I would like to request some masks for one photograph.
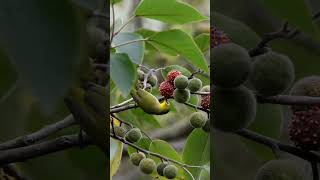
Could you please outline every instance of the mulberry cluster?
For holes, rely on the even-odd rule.
[[[291,139],[295,144],[298,147],[305,150],[319,150],[320,138],[320,106],[311,106],[308,110],[296,111],[293,114],[292,121],[289,127],[289,134]]]
[[[296,105],[291,107],[293,114],[291,123],[289,126],[289,132],[290,138],[295,144],[298,147],[305,150],[320,150],[320,130],[319,132],[320,126],[320,105]],[[291,95],[320,97],[320,93],[319,89],[320,85],[320,76],[310,76],[300,80],[296,82],[291,91]]]
[[[211,48],[213,48],[221,44],[223,44],[231,42],[230,40],[224,32],[217,29],[215,27],[211,27],[210,29],[211,43]]]

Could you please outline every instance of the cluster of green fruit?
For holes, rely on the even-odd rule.
[[[320,131],[319,133],[320,125],[320,104],[316,104],[314,105],[297,105],[291,106],[292,114],[292,120],[289,126],[289,131],[290,139],[294,142],[296,146],[301,148],[305,150],[316,150],[316,151],[320,149]],[[320,76],[311,76],[302,79],[296,82],[293,87],[291,91],[291,95],[301,96],[320,97]]]
[[[125,128],[121,126],[114,126],[113,129],[113,133],[118,137],[124,138],[127,141],[133,143],[137,142],[141,139],[142,135],[141,131],[139,130],[141,129],[136,128],[132,128],[128,130]]]
[[[133,153],[130,155],[130,159],[133,165],[141,167],[140,168],[141,172],[145,173],[146,174],[151,174],[156,170],[159,175],[162,176],[166,177],[168,179],[175,179],[178,173],[178,168],[174,165],[167,163],[162,162],[157,165],[156,164],[154,160],[150,158],[147,158],[145,154],[141,152],[135,152],[137,153]]]
[[[251,58],[248,53],[247,50],[234,43],[228,42],[214,47],[211,52],[212,80],[214,87],[213,89],[214,95],[213,107],[214,111],[214,117],[213,126],[218,129],[225,131],[229,131],[233,132],[249,126],[251,122],[255,119],[256,111],[256,99],[253,93],[254,90],[258,96],[272,96],[277,95],[285,91],[290,86],[294,79],[294,68],[292,62],[288,57],[272,51],[269,51],[262,55]]]
[[[167,80],[164,81],[160,84],[159,89],[161,95],[167,99],[171,98],[173,97],[177,102],[182,103],[189,101],[190,97],[190,92],[196,92],[200,90],[204,92],[210,92],[210,87],[205,85],[202,89],[202,82],[199,78],[193,77],[190,79],[182,74],[179,70],[173,70],[169,72],[167,76]],[[201,104],[202,106],[202,103],[204,108],[209,109],[210,95],[203,95],[201,99]]]
[[[206,132],[210,132],[210,121],[206,116],[204,113],[200,112],[196,112],[192,113],[192,114],[190,118],[190,123],[192,127],[197,128],[201,128]]]
[[[156,86],[158,82],[157,76],[153,74],[150,74],[147,78],[147,82],[146,86],[147,85],[145,89],[149,92],[151,92],[152,88]],[[147,75],[145,72],[140,69],[138,71],[137,69],[138,79],[137,88],[143,88],[143,84],[144,80]]]

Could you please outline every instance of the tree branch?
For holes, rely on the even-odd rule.
[[[263,37],[260,42],[256,47],[249,51],[249,55],[252,57],[260,55],[266,52],[267,51],[266,48],[268,44],[269,43],[274,40],[279,39],[289,39],[293,38],[302,32],[298,31],[300,30],[294,29],[290,30],[288,27],[288,22],[285,22],[280,29],[280,30],[266,34]],[[312,20],[315,20],[320,17],[320,12],[318,12],[312,16]]]
[[[275,96],[265,97],[260,96],[256,96],[258,102],[263,104],[264,103],[278,104],[285,105],[311,105],[320,104],[320,97],[301,96],[283,95],[279,95]]]
[[[21,173],[14,165],[10,164],[7,165],[3,166],[2,168],[5,173],[14,178],[17,180],[28,180],[30,179],[22,174]]]
[[[317,154],[313,152],[309,151],[303,151],[302,149],[292,146],[280,143],[280,142],[273,139],[259,134],[246,129],[244,129],[237,132],[235,133],[241,136],[256,142],[267,146],[271,148],[274,148],[271,146],[276,145],[282,151],[292,154],[308,161],[311,161],[320,162],[320,156]]]
[[[77,122],[76,121],[71,114],[64,119],[53,124],[47,126],[35,132],[28,135],[22,136],[16,138],[0,144],[0,151],[8,149],[21,147],[33,144],[38,141],[46,138],[50,135],[65,128],[75,124]]]
[[[25,161],[26,160],[37,157],[64,150],[82,145],[90,145],[91,143],[88,137],[87,136],[83,136],[82,141],[80,141],[78,135],[66,135],[68,136],[63,136],[55,139],[37,144],[32,145],[18,148],[0,151],[0,166],[1,166],[12,163]]]
[[[135,104],[130,104],[116,108],[110,109],[110,113],[116,113],[131,109],[139,107]]]

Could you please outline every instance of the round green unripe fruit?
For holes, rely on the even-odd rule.
[[[136,128],[134,128],[130,130],[126,133],[125,138],[126,140],[133,143],[139,141],[142,136],[140,129]]]
[[[212,56],[211,57],[212,66],[213,70],[212,81],[214,85],[219,86],[226,88],[231,88],[236,87],[240,85],[246,81],[248,77],[252,70],[252,66],[251,59],[248,53],[245,49],[238,45],[233,43],[229,43],[225,44],[222,44],[213,48],[211,52]]]
[[[163,172],[164,176],[168,179],[173,179],[177,176],[178,170],[178,168],[176,166],[172,165],[168,165],[164,168]]]
[[[178,89],[185,89],[188,85],[188,81],[189,81],[187,77],[183,75],[181,75],[177,76],[174,80],[174,86]]]
[[[297,81],[293,86],[290,92],[291,95],[298,96],[303,96],[320,97],[320,76],[310,76],[306,77]],[[291,108],[295,111],[304,110],[308,110],[309,107],[310,109],[310,106],[304,105],[295,105]]]
[[[169,164],[167,163],[163,163],[163,162],[159,164],[158,164],[157,168],[157,172],[160,176],[164,176],[163,172],[165,167]]]
[[[147,81],[153,88],[156,84],[157,86],[157,77],[154,75],[152,75],[148,77],[148,81]]]
[[[216,87],[215,86],[213,90],[214,94],[213,109],[214,110],[213,115],[213,120],[210,124],[215,128],[224,131],[229,132],[233,132],[247,127],[254,121],[256,113],[256,98],[250,90],[243,86],[239,86],[238,88],[227,89]]]
[[[149,158],[146,158],[142,160],[141,161],[139,165],[141,171],[146,174],[150,174],[154,172],[153,171],[156,169],[156,165],[155,161]]]
[[[173,96],[176,101],[180,103],[184,103],[188,101],[189,101],[190,97],[190,91],[186,89],[175,89],[173,93]]]
[[[144,79],[145,73],[143,71],[139,70],[137,70],[138,80],[143,81],[144,81]]]
[[[291,85],[294,80],[294,66],[291,61],[287,56],[271,51],[259,56],[254,58],[252,75],[251,73],[250,78],[250,82],[253,87],[260,95],[267,96],[272,96],[277,95],[285,91]]]
[[[296,82],[293,86],[290,93],[291,95],[302,96],[320,97],[320,76],[308,76],[310,77],[306,77]]]
[[[200,79],[196,78],[193,78],[189,81],[188,88],[191,92],[196,92],[200,90],[202,86],[202,81]]]
[[[139,153],[133,153],[130,155],[130,159],[132,163],[136,166],[140,166],[139,165],[141,161],[142,160],[147,157],[145,155],[145,154],[141,152],[137,152]]]
[[[210,120],[206,120],[205,125],[201,128],[206,132],[210,132]]]
[[[192,113],[190,120],[190,125],[191,123],[192,127],[196,128],[200,128],[204,126],[206,122],[207,118],[206,117],[203,113],[199,112],[194,112],[196,113]]]
[[[207,85],[201,88],[201,92],[210,92],[210,85]]]
[[[300,167],[298,167],[295,161],[291,160],[271,160],[262,166],[258,171],[256,175],[255,180],[303,180],[303,174]]]
[[[125,136],[126,132],[124,128],[119,126],[114,126],[114,130],[113,128],[114,132],[114,134],[119,137],[123,137],[122,138]]]

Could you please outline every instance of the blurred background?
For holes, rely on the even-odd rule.
[[[170,143],[174,147],[177,152],[182,153],[185,142],[188,135],[192,130],[189,124],[189,115],[195,110],[170,100],[171,106],[171,110],[167,115],[155,116],[148,115],[137,109],[125,112],[119,113],[118,114],[121,118],[131,123],[147,132],[152,138],[164,140]],[[177,28],[181,29],[194,37],[201,33],[209,33],[209,21],[187,24],[178,26],[174,26],[162,23],[158,21],[142,18],[135,18],[122,32],[135,32],[144,29],[148,29],[158,31]],[[144,65],[150,68],[158,68],[173,65],[179,65],[193,72],[198,69],[181,57],[175,57],[154,51],[146,46],[146,53],[143,62]],[[144,175],[139,171],[139,167],[133,166],[128,157],[127,148],[125,145],[119,170],[113,178],[115,180],[144,180],[153,179],[149,176]],[[132,15],[136,6],[141,1],[137,0],[123,0],[122,2],[115,5],[115,11],[116,27],[126,22]],[[210,0],[184,0],[182,1],[192,5],[204,15],[208,17],[210,16]],[[120,91],[111,89],[111,105],[121,102],[125,99],[121,96]],[[204,85],[210,85],[210,79],[197,74],[197,77],[201,79]],[[159,70],[156,74],[158,78],[158,85],[164,80],[160,71]],[[194,104],[198,104],[198,98],[193,95],[190,101]],[[159,95],[158,86],[151,91],[155,95]],[[208,65],[209,63],[209,53],[206,54]],[[111,13],[109,17],[113,17]]]
[[[0,102],[0,142],[2,142],[37,131],[45,126],[61,120],[70,114],[63,101],[64,96],[68,88],[76,85],[79,78],[84,72],[79,68],[88,69],[88,67],[82,64],[88,60],[88,55],[86,26],[96,11],[108,18],[107,9],[102,6],[100,0],[80,0],[70,1],[66,0],[48,1],[31,0],[27,1],[9,1],[5,0],[0,2]],[[83,148],[77,147],[68,150],[46,155],[15,164],[16,168],[24,175],[33,180],[72,180],[78,180],[107,179],[107,160],[105,155],[97,148],[93,146]],[[66,135],[79,133],[79,126],[73,126],[52,135],[45,140]],[[0,169],[0,180],[4,176]],[[107,28],[100,30],[107,34]]]
[[[249,0],[236,1],[232,0],[214,0],[211,4],[211,24],[223,30],[235,42],[248,49],[255,47],[261,36],[266,33],[279,30],[282,24],[286,19],[282,18],[274,9],[268,7],[263,1]],[[213,151],[214,155],[213,170],[213,179],[234,180],[236,176],[236,180],[253,180],[258,169],[266,162],[275,158],[271,151],[263,146],[235,135],[214,131],[213,138],[214,147]],[[288,55],[295,65],[295,75],[297,80],[307,76],[320,74],[320,55],[320,40],[313,36],[306,33],[302,33],[292,39],[288,40],[275,40],[269,45],[273,50]],[[288,137],[288,124],[290,121],[290,113],[287,106],[265,105],[259,105],[257,117],[255,121],[249,129],[253,130],[262,134],[279,140],[284,143],[292,144]],[[289,1],[273,1],[274,4],[279,3],[282,7],[282,11],[288,14],[294,14],[302,19],[302,11],[304,12],[303,6],[296,6]],[[296,157],[283,153],[282,158],[294,160],[303,172],[304,180],[309,180],[312,178],[310,164]],[[307,0],[305,1],[295,1],[297,2],[306,3],[310,14],[314,14],[320,10],[320,2],[316,0]],[[314,21],[317,27],[319,25],[318,21]]]

